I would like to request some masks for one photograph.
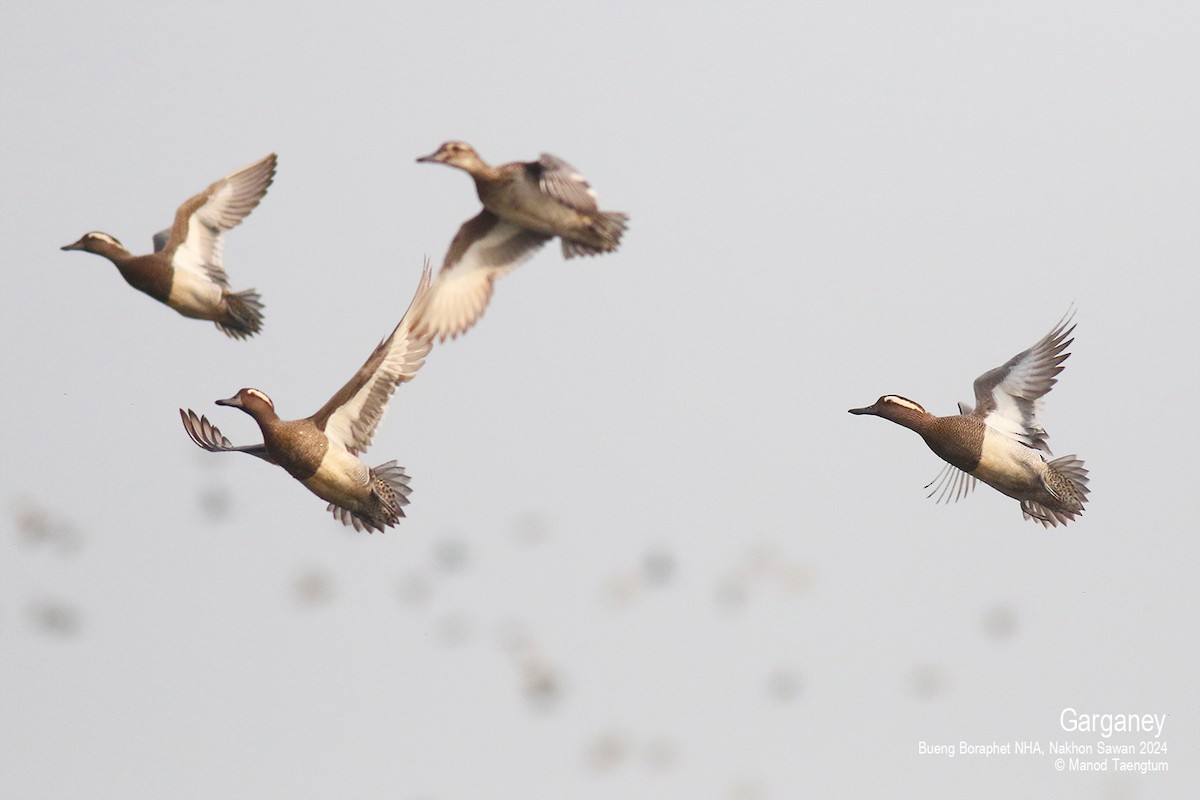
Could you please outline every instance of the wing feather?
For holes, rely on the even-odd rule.
[[[187,201],[178,209],[169,239],[163,249],[168,252],[173,267],[214,283],[224,289],[229,289],[228,279],[222,264],[223,233],[237,226],[259,203],[273,180],[276,167],[276,155],[272,154],[214,183]]]
[[[380,343],[350,381],[310,418],[332,442],[340,443],[352,454],[358,455],[369,447],[374,433],[384,414],[388,402],[398,384],[411,380],[422,365],[433,343],[428,336],[414,332],[412,325],[415,309],[422,305],[431,284],[431,267],[426,262],[417,290],[407,311],[392,333]]]
[[[974,383],[976,406],[972,414],[982,418],[989,427],[1032,448],[1050,452],[1046,440],[1048,435],[1037,419],[1042,397],[1051,390],[1070,353],[1065,350],[1074,340],[1070,338],[1075,327],[1072,323],[1073,311],[1069,311],[1055,327],[1032,347],[1018,354],[1004,364],[981,375]]]
[[[531,257],[550,237],[502,220],[485,210],[463,224],[452,241],[440,271],[419,311],[415,315],[414,328],[420,333],[441,341],[455,337],[471,328],[485,311],[491,299],[495,280],[511,271]]]
[[[552,155],[543,153],[538,161],[531,165],[538,173],[538,181],[540,189],[560,203],[580,213],[590,215],[598,213],[597,195],[584,176],[566,162]]]

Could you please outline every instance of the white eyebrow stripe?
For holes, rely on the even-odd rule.
[[[890,395],[884,398],[885,402],[890,402],[918,411],[924,411],[923,407],[914,402],[898,396]]]
[[[88,235],[90,236],[117,246],[121,246],[119,242],[112,236],[101,232],[93,232]]]
[[[259,390],[251,388],[247,393],[253,396],[257,397],[265,402],[273,408],[273,401],[266,394]]]

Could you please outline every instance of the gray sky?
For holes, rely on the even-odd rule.
[[[657,10],[583,3],[437,4],[9,5],[0,21],[0,230],[9,255],[1,308],[4,429],[0,449],[0,796],[15,797],[705,798],[763,800],[806,796],[1175,798],[1194,785],[1200,713],[1194,427],[1177,415],[1197,393],[1197,269],[1200,265],[1200,11],[1194,3],[673,4]],[[413,161],[450,137],[469,141],[493,164],[551,152],[573,163],[632,225],[618,254],[564,263],[555,244],[501,282],[486,316],[466,337],[435,349],[422,373],[398,392],[366,461],[399,460],[414,478],[409,520],[385,535],[353,534],[284,472],[243,456],[204,454],[182,432],[176,408],[196,408],[239,444],[259,440],[253,421],[212,401],[256,385],[290,418],[311,414],[349,377],[407,306],[425,256],[439,262],[457,226],[479,208],[466,175]],[[845,411],[897,392],[943,414],[971,396],[971,381],[1040,338],[1075,303],[1077,343],[1042,417],[1056,454],[1079,453],[1092,471],[1092,501],[1080,522],[1050,532],[1022,520],[1017,503],[985,487],[950,508],[922,496],[941,464],[910,431]],[[136,294],[102,258],[58,250],[90,229],[109,232],[140,253],[192,192],[274,150],[279,174],[260,208],[226,239],[225,261],[235,289],[257,287],[268,306],[263,334],[239,343]],[[1062,709],[1166,715],[1168,775],[1056,773],[1051,756],[921,757],[917,744],[1076,740],[1058,724]],[[551,696],[531,697],[525,670],[552,677]],[[642,564],[658,553],[674,567],[657,585]]]

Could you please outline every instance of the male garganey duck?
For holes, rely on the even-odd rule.
[[[473,178],[484,210],[463,224],[452,241],[430,296],[430,306],[422,316],[429,331],[441,340],[454,337],[470,328],[484,311],[490,299],[494,281],[527,260],[550,238],[560,236],[564,258],[616,251],[628,220],[626,213],[599,211],[595,193],[583,176],[566,162],[545,153],[535,162],[514,162],[493,168],[483,161],[469,144],[449,140],[434,153],[416,160],[423,163],[443,163],[466,171]]]
[[[1072,521],[1083,512],[1088,493],[1088,471],[1074,454],[1049,461],[1048,435],[1036,419],[1042,397],[1050,391],[1070,354],[1066,352],[1074,326],[1069,314],[1045,337],[1001,366],[985,373],[974,381],[976,408],[959,402],[960,415],[937,417],[918,404],[898,395],[883,395],[871,406],[849,410],[853,414],[874,414],[916,431],[947,465],[927,487],[932,486],[931,497],[940,490],[939,500],[955,501],[972,491],[977,479],[1018,500],[1025,519],[1033,519],[1047,528]]]
[[[300,420],[280,420],[271,399],[261,390],[246,387],[230,398],[215,403],[241,409],[256,420],[264,438],[263,444],[235,447],[205,418],[190,410],[179,410],[186,431],[197,445],[212,452],[244,452],[282,467],[312,492],[327,502],[334,517],[358,530],[380,531],[399,522],[410,493],[409,476],[393,460],[370,469],[357,455],[367,449],[397,384],[413,379],[431,348],[430,339],[413,334],[411,315],[430,287],[431,271],[427,263],[408,311],[390,335],[380,343],[357,373],[316,414]]]
[[[270,155],[214,183],[178,208],[173,226],[154,235],[154,253],[135,257],[115,238],[102,232],[90,232],[61,250],[81,250],[101,255],[113,262],[130,285],[169,306],[185,317],[212,321],[228,336],[241,339],[257,333],[262,325],[262,304],[255,290],[232,292],[221,261],[222,234],[238,225],[259,203],[273,179],[276,167],[276,155]]]

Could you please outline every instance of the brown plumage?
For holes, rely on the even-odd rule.
[[[130,285],[188,317],[212,321],[228,336],[240,339],[249,337],[261,329],[263,316],[260,296],[253,290],[235,292],[231,290],[221,259],[223,233],[237,226],[259,203],[273,180],[276,167],[276,155],[270,155],[212,184],[179,207],[172,227],[155,235],[155,253],[138,256],[131,254],[114,236],[96,231],[88,233],[62,250],[80,250],[103,256],[112,262]]]
[[[482,314],[490,300],[495,280],[528,260],[549,238],[560,236],[564,258],[616,251],[629,219],[624,213],[600,211],[595,194],[584,177],[566,162],[545,153],[535,162],[515,162],[492,168],[467,143],[452,141],[444,143],[434,154],[417,159],[423,163],[441,163],[464,170],[473,178],[483,210],[460,227],[448,250],[423,316],[423,323],[439,339],[453,338],[471,327]]]
[[[263,444],[236,447],[204,417],[190,410],[179,410],[186,431],[195,444],[212,452],[244,452],[280,466],[330,505],[326,508],[339,520],[357,530],[376,531],[396,524],[403,517],[410,490],[406,473],[393,460],[371,469],[357,457],[366,450],[397,386],[415,377],[431,347],[430,338],[413,332],[414,311],[421,303],[430,286],[431,270],[427,263],[410,307],[391,335],[384,339],[350,380],[319,411],[304,419],[283,420],[277,414],[272,400],[262,390],[247,388],[216,404],[239,408],[257,421],[263,436]]]
[[[960,404],[960,414],[940,417],[928,413],[921,405],[898,395],[883,395],[871,406],[849,410],[853,414],[877,415],[919,433],[933,452],[949,464],[931,483],[930,495],[939,494],[938,501],[960,499],[974,488],[975,478],[1018,500],[1024,516],[1048,527],[1066,524],[1083,512],[1088,493],[1088,471],[1074,454],[1049,460],[1048,435],[1036,418],[1042,397],[1052,388],[1068,355],[1073,329],[1069,314],[1045,337],[998,368],[986,372],[975,381],[976,407]]]

